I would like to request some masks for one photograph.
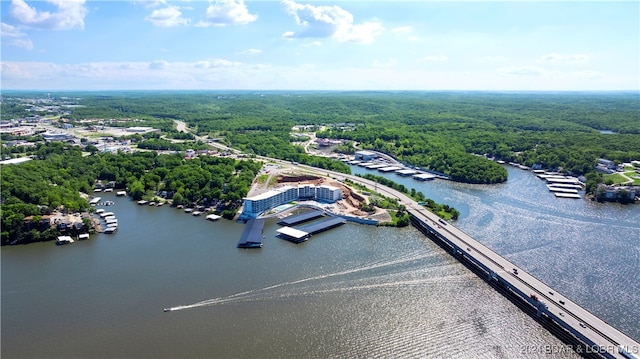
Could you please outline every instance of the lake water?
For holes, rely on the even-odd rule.
[[[170,358],[214,357],[233,358],[422,357],[504,358],[549,356],[543,350],[563,347],[560,341],[414,228],[381,228],[351,223],[314,236],[299,246],[277,238],[275,219],[266,222],[263,249],[236,249],[244,225],[224,220],[210,222],[169,207],[148,207],[114,196],[115,206],[108,207],[119,218],[119,231],[112,235],[98,234],[89,240],[65,246],[44,243],[2,248],[2,358],[102,357],[109,358],[165,357]],[[384,175],[459,209],[462,214],[457,226],[635,339],[640,339],[640,206],[596,203],[584,200],[556,199],[531,172],[509,168],[509,182],[493,186],[466,185],[443,181],[419,182],[392,174]],[[192,306],[165,314],[163,307]],[[557,357],[576,357],[572,352],[561,352]],[[353,172],[370,172],[355,166]]]

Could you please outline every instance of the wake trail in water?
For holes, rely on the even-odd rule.
[[[427,254],[418,255],[414,254],[401,257],[397,259],[389,261],[377,262],[361,267],[346,270],[333,273],[319,275],[298,280],[285,282],[257,289],[245,291],[227,296],[210,299],[187,305],[176,306],[164,309],[165,312],[182,310],[227,303],[233,301],[242,301],[263,295],[268,292],[278,288],[319,280],[346,275],[383,268],[414,261],[426,258],[434,254]]]

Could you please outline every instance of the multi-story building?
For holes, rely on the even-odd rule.
[[[332,186],[316,186],[307,184],[298,186],[284,186],[255,196],[244,198],[243,216],[254,218],[268,210],[287,203],[298,200],[315,200],[321,202],[327,202],[332,203],[338,200],[342,197],[342,193],[340,189]]]

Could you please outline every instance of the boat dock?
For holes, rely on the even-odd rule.
[[[298,228],[288,227],[284,227],[277,230],[283,239],[296,243],[300,243],[306,241],[311,235],[322,232],[346,223],[346,220],[340,217],[331,217]]]
[[[436,178],[436,175],[424,173],[420,173],[413,176],[413,178],[417,180],[422,181],[432,180]]]
[[[381,172],[385,173],[395,171],[402,169],[401,167],[391,166],[386,167],[378,168],[378,171]]]
[[[264,219],[251,219],[245,224],[245,228],[237,245],[238,248],[259,248],[263,247],[262,238],[263,240],[262,233],[264,225]]]
[[[397,172],[395,173],[401,176],[408,176],[416,174],[418,172],[415,170],[408,169],[405,169],[401,170],[395,171]]]
[[[291,226],[310,221],[324,216],[324,212],[317,210],[312,211],[304,213],[298,215],[285,218],[279,221],[278,224],[285,226]]]
[[[571,193],[578,194],[578,189],[572,188],[568,188],[560,187],[552,185],[547,185],[547,187],[551,192],[564,193]]]
[[[554,195],[559,198],[573,198],[577,199],[581,198],[579,194],[575,193],[574,193],[555,192],[554,191]]]

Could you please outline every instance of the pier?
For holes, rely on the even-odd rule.
[[[262,239],[262,233],[264,225],[264,219],[249,219],[245,225],[245,227],[240,239],[237,245],[238,248],[260,248],[263,246]]]
[[[298,228],[288,227],[284,227],[277,230],[277,231],[283,239],[296,243],[301,243],[307,240],[311,235],[322,232],[346,223],[345,219],[338,217],[331,217],[326,219],[314,222]]]
[[[283,218],[277,223],[284,226],[291,226],[295,225],[316,219],[324,216],[324,212],[317,210],[304,213],[294,216]]]

